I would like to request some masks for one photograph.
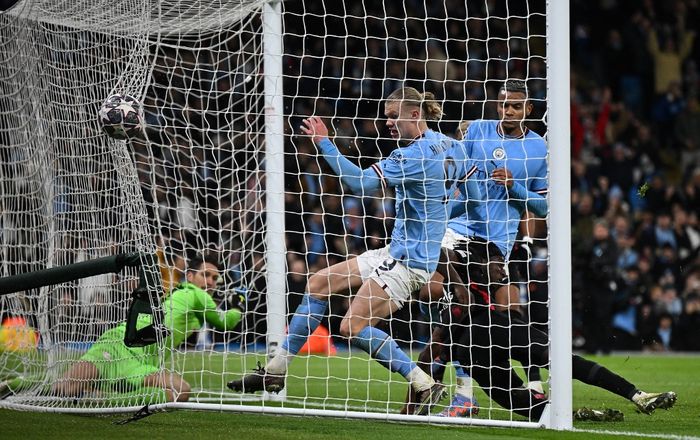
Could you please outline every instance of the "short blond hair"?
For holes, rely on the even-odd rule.
[[[404,87],[396,90],[387,97],[387,102],[392,101],[400,101],[406,104],[415,106],[420,108],[426,120],[439,120],[444,114],[440,105],[436,100],[434,94],[430,92],[421,93],[416,89],[412,87]]]

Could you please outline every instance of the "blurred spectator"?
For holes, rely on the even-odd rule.
[[[666,133],[672,132],[672,129],[676,122],[677,117],[683,112],[686,106],[686,101],[679,82],[673,81],[668,85],[667,90],[656,99],[652,108],[652,120],[657,126],[659,132]],[[667,148],[669,144],[673,139],[663,138],[661,140]]]
[[[700,165],[695,168],[691,176],[683,186],[683,192],[682,194],[685,206],[693,210],[696,217],[700,214],[700,198]]]
[[[693,266],[688,266],[686,270],[686,277],[684,283],[682,296],[685,298],[689,298],[691,294],[700,296],[700,265],[697,264]]]
[[[657,252],[657,256],[654,264],[652,273],[658,281],[670,285],[678,285],[680,282],[681,268],[677,259],[677,253],[673,247],[669,244],[665,244],[660,247],[660,252]]]
[[[660,42],[659,34],[652,26],[649,30],[648,37],[648,49],[652,57],[654,65],[655,85],[655,92],[660,95],[668,91],[669,87],[672,83],[680,83],[682,79],[682,65],[683,61],[689,54],[692,48],[694,37],[694,32],[685,30],[684,21],[684,17],[679,16],[677,29],[678,35],[674,35],[674,32],[670,28],[665,28]]]
[[[641,350],[641,339],[637,330],[637,309],[644,299],[646,288],[644,284],[644,280],[638,267],[633,265],[624,268],[620,281],[621,284],[615,297],[615,302],[614,307],[615,313],[613,317],[614,349],[619,350]]]
[[[603,163],[601,172],[604,176],[609,176],[609,183],[611,187],[615,188],[622,193],[620,196],[628,194],[635,181],[634,174],[638,159],[633,156],[629,148],[621,142],[616,142],[613,147],[611,157]]]
[[[345,197],[343,205],[344,217],[344,229],[345,237],[348,249],[358,250],[363,248],[365,237],[365,215],[361,200],[354,197]]]
[[[624,199],[624,195],[619,186],[613,186],[607,193],[607,205],[603,213],[602,217],[611,224],[615,221],[616,218],[624,216],[629,212],[629,207],[627,203]]]
[[[686,266],[696,259],[700,251],[700,232],[697,228],[697,224],[693,224],[693,220],[688,215],[686,211],[679,205],[675,205],[673,209],[673,224],[675,240],[677,244],[675,251],[680,265]],[[697,220],[697,215],[693,217]]]
[[[629,235],[626,232],[617,234],[616,245],[617,245],[618,253],[617,267],[621,270],[625,270],[629,268],[636,268],[639,260],[639,256],[637,251],[634,248],[635,241],[633,236]]]
[[[652,347],[656,351],[670,351],[675,335],[673,320],[673,316],[668,313],[664,313],[659,316],[655,342]]]
[[[670,212],[664,211],[657,214],[656,225],[654,232],[653,242],[655,247],[670,246],[673,250],[677,249],[677,243],[675,234],[672,228]]]
[[[647,350],[655,343],[658,320],[657,316],[654,312],[652,304],[648,303],[643,303],[638,309],[636,323],[637,331],[642,347],[642,349]],[[660,287],[659,286],[652,287],[652,291],[658,289],[660,293]]]
[[[679,151],[680,161],[680,169],[686,179],[694,169],[700,165],[700,103],[697,96],[691,95],[688,99],[686,109],[677,118],[675,122],[674,133],[675,148]]]
[[[677,347],[679,350],[700,352],[700,294],[693,293],[687,296],[683,313],[678,320],[677,331]]]
[[[579,243],[583,243],[589,240],[592,234],[593,230],[594,217],[593,212],[593,199],[591,195],[587,193],[580,194],[580,200],[576,207],[576,212],[573,213],[572,218],[574,223],[572,227],[572,240],[575,246]]]
[[[321,208],[317,206],[312,213],[308,214],[305,222],[307,230],[305,238],[306,240],[306,257],[309,265],[314,265],[326,252],[326,247],[327,243],[326,236],[327,231],[324,226],[323,219],[323,214]]]
[[[596,221],[593,230],[593,242],[589,254],[584,297],[584,319],[583,323],[586,327],[585,335],[586,341],[586,351],[590,353],[596,353],[600,351],[604,354],[608,354],[612,347],[612,329],[613,307],[618,288],[617,261],[617,248],[609,233],[609,226],[607,221],[601,219]]]
[[[675,286],[671,284],[662,286],[662,292],[660,297],[655,304],[656,314],[660,316],[666,314],[668,314],[673,319],[678,318],[682,312],[683,308],[682,301],[678,296]]]

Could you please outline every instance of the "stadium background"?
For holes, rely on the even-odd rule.
[[[571,2],[571,112],[574,347],[603,354],[611,350],[700,351],[700,136],[699,75],[700,45],[695,37],[700,9],[696,0],[672,1],[575,0]],[[297,115],[336,115],[336,140],[346,155],[358,158],[365,166],[392,149],[388,143],[377,140],[376,117],[382,130],[380,102],[359,97],[381,97],[403,83],[435,92],[445,105],[447,119],[437,128],[451,134],[460,118],[495,117],[494,106],[482,103],[493,98],[500,82],[485,79],[505,77],[506,61],[492,60],[499,54],[512,57],[506,68],[511,76],[527,77],[536,106],[536,118],[543,118],[544,41],[529,41],[530,62],[518,61],[518,55],[527,55],[517,36],[524,33],[525,22],[489,23],[490,36],[511,36],[510,45],[496,39],[481,43],[485,30],[477,19],[469,21],[469,47],[465,46],[466,34],[458,22],[465,19],[464,2],[456,1],[435,8],[414,2],[369,5],[368,16],[425,16],[428,26],[403,28],[404,20],[348,20],[345,26],[332,27],[333,18],[327,18],[328,29],[343,29],[335,38],[300,37],[323,23],[321,14],[346,14],[338,1],[338,11],[314,11],[314,5],[285,1],[285,113]],[[165,262],[182,269],[182,259],[202,249],[216,248],[210,233],[227,221],[227,230],[246,230],[256,240],[264,240],[253,220],[245,229],[230,225],[240,220],[211,214],[226,208],[218,205],[216,182],[207,176],[207,163],[247,163],[246,150],[237,149],[236,142],[260,142],[256,139],[237,138],[230,144],[217,127],[232,127],[216,109],[217,93],[183,102],[171,86],[186,87],[196,81],[203,90],[227,90],[243,83],[224,74],[231,59],[222,61],[193,46],[193,50],[159,54],[154,80],[144,100],[149,135],[164,166],[159,175],[163,188],[189,188],[174,198],[174,192],[157,192],[159,209],[148,212],[177,227],[161,231]],[[287,234],[289,311],[295,308],[303,293],[306,274],[372,247],[382,246],[390,228],[394,203],[340,196],[339,183],[326,168],[318,169],[311,145],[295,136],[300,121],[292,117],[286,121]],[[247,295],[250,325],[258,335],[265,334],[264,321],[255,318],[265,310],[257,304],[266,290],[260,256],[252,255],[247,263],[235,260],[225,261],[230,276]],[[397,45],[395,49],[411,55],[412,63],[383,62],[382,47],[376,42],[389,36],[425,38],[426,28],[435,42],[451,37],[447,44]],[[518,11],[521,2],[494,2],[494,16],[502,15],[506,7],[511,15],[533,14],[529,24],[540,34],[544,34],[544,1],[532,3],[529,11]],[[545,296],[546,267],[541,258],[546,251],[539,241],[533,252],[531,293]],[[89,299],[110,307],[109,292],[73,290],[75,297],[64,297],[66,314],[80,312],[70,304]],[[173,57],[191,61],[192,70],[183,72],[181,84],[159,82]],[[303,46],[326,45],[327,52],[339,55],[325,60],[297,56]],[[178,151],[191,151],[189,168],[177,167],[167,156],[174,143],[183,146]],[[412,329],[401,319],[395,321],[397,335],[426,335],[426,326],[416,321]],[[147,175],[154,170],[139,166],[146,200],[151,199]],[[55,202],[64,210],[74,209],[79,203],[68,196]],[[602,323],[616,336],[610,340],[591,330]],[[181,106],[168,108],[167,115],[158,104],[166,95]],[[445,9],[451,11],[447,26],[430,26],[431,19],[444,20]],[[326,96],[340,96],[336,101],[311,100],[321,88]],[[490,63],[471,60],[489,52]],[[331,307],[336,316],[345,305],[341,302]],[[536,121],[531,128],[542,133],[545,127]],[[134,143],[135,154],[143,153],[145,146]],[[244,133],[245,127],[233,121],[233,129]],[[450,100],[451,92],[468,100]],[[29,246],[17,246],[18,252],[30,252]],[[358,81],[363,72],[372,81]],[[15,236],[18,245],[29,237]],[[209,207],[193,212],[193,206]],[[31,261],[30,255],[16,260]],[[339,324],[331,319],[331,330]],[[344,231],[335,236],[327,231]]]
[[[571,109],[574,348],[605,354],[611,350],[700,351],[700,133],[699,76],[700,42],[695,38],[700,10],[696,1],[571,1]],[[303,292],[304,274],[343,259],[346,253],[359,253],[368,246],[380,246],[390,229],[391,203],[336,197],[338,181],[325,169],[322,176],[314,175],[315,160],[287,162],[288,215],[289,292]],[[507,63],[466,61],[468,56],[503,54],[510,48],[512,59],[524,55],[525,45],[515,47],[496,42],[482,45],[474,41],[485,36],[477,21],[470,21],[470,47],[464,47],[463,26],[451,26],[464,18],[463,1],[431,9],[406,2],[407,14],[443,20],[445,9],[451,12],[447,27],[451,39],[445,46],[407,48],[418,60],[407,65],[406,84],[438,93],[445,103],[446,121],[438,128],[452,134],[456,125],[453,114],[468,119],[495,116],[495,107],[482,102],[493,99],[500,82],[484,80],[502,75]],[[323,41],[306,38],[307,47],[317,44],[335,45],[333,52],[345,59],[323,63],[306,59],[303,65],[294,54],[302,38],[287,37],[285,94],[313,97],[316,88],[340,90],[338,95],[351,100],[361,96],[384,96],[401,82],[402,68],[389,63],[364,61],[365,53],[380,54],[370,39],[340,37]],[[342,99],[332,103],[294,98],[285,103],[292,114],[338,115],[342,121],[335,138],[344,151],[361,151],[366,165],[390,147],[381,143],[377,149],[372,121],[351,123],[354,114],[382,117],[377,101],[364,100],[364,105],[342,107]],[[536,108],[532,128],[541,133],[544,127],[535,120],[542,117],[544,62],[537,56],[538,43],[529,42],[534,54],[529,63],[513,61],[506,67],[512,76],[527,77]],[[546,268],[541,258],[546,252],[537,240],[530,272],[533,282],[529,284],[531,294],[546,298]],[[348,35],[387,37],[383,26],[365,28],[358,19],[356,29],[348,29]],[[496,2],[495,9],[508,7],[513,16],[543,11],[544,1],[527,11],[518,9],[520,2]],[[423,36],[425,29],[403,29],[398,21],[386,21],[392,36]],[[391,79],[387,81],[362,82],[339,78],[355,69],[363,69],[369,77]],[[525,23],[513,20],[500,31],[516,38]],[[286,14],[287,31],[301,26],[299,15]],[[445,26],[425,26],[436,40],[444,39]],[[326,240],[325,231],[346,231],[344,239]],[[531,34],[540,33],[545,21],[530,20]],[[468,96],[467,102],[450,101],[450,91]],[[592,233],[595,224],[608,231],[609,238]],[[434,70],[419,59],[441,60]],[[292,119],[288,127],[291,135],[300,122]],[[490,34],[499,29],[497,20],[489,23]],[[305,20],[307,30],[322,23]],[[392,17],[391,5],[380,6]],[[413,328],[416,334],[425,336],[425,329]],[[346,216],[336,215],[342,203]]]

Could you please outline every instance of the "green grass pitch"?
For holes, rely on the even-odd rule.
[[[650,416],[636,413],[632,404],[624,399],[601,390],[574,381],[574,407],[617,408],[625,413],[625,422],[575,422],[575,429],[585,431],[566,433],[518,428],[459,427],[306,417],[244,414],[228,412],[173,411],[156,414],[145,419],[125,425],[117,425],[112,422],[124,419],[125,415],[93,416],[24,412],[0,409],[1,438],[94,438],[96,434],[109,438],[217,438],[232,437],[244,439],[374,439],[388,437],[456,439],[531,438],[635,438],[645,437],[674,439],[700,437],[700,384],[698,380],[699,356],[614,356],[591,358],[624,376],[644,390],[651,391],[675,390],[678,394],[678,404],[670,411],[660,410]],[[325,407],[333,410],[344,404],[359,409],[397,411],[405,394],[406,386],[402,378],[389,374],[381,367],[363,357],[342,353],[338,356],[326,358],[298,358],[292,366],[288,390],[290,396],[306,393],[310,397],[306,404],[310,408]],[[177,359],[178,367],[188,371],[185,378],[197,388],[219,389],[224,382],[236,376],[244,366],[250,367],[255,359],[238,357],[190,353]],[[510,413],[496,408],[487,413],[489,399],[479,390],[477,397],[482,407],[481,418],[509,419]],[[299,377],[309,368],[310,378],[305,381]],[[223,376],[211,372],[222,370],[231,372]],[[514,420],[523,420],[515,415]]]

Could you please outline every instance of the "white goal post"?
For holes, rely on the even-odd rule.
[[[572,364],[571,360],[572,340],[571,267],[571,207],[570,189],[564,184],[552,184],[552,182],[570,182],[570,83],[569,79],[570,61],[568,40],[569,30],[569,2],[547,1],[547,16],[548,30],[547,34],[548,122],[549,163],[550,179],[549,250],[550,295],[549,299],[550,317],[550,354],[551,362],[550,385],[551,412],[548,426],[553,429],[571,429],[573,425],[572,416]]]
[[[0,16],[0,278],[127,253],[158,256],[159,268],[143,260],[147,278],[136,268],[0,295],[0,408],[97,414],[135,411],[147,404],[156,409],[186,408],[472,425],[572,428],[571,365],[568,10],[567,2],[462,0],[383,2],[368,0],[214,0],[21,0]],[[339,337],[338,327],[349,304],[346,295],[332,298],[320,329],[288,371],[286,388],[279,394],[240,394],[225,385],[267,361],[283,343],[290,318],[302,300],[308,275],[363,252],[388,245],[398,208],[392,187],[378,195],[354,194],[344,186],[300,128],[301,120],[314,114],[323,117],[341,154],[365,169],[397,148],[385,130],[384,99],[395,89],[406,86],[433,93],[446,114],[429,128],[453,137],[461,121],[497,120],[496,103],[505,80],[524,79],[534,110],[527,123],[546,140],[549,184],[547,224],[536,237],[533,261],[519,261],[524,279],[518,284],[524,305],[550,312],[534,324],[550,330],[551,372],[548,377],[549,405],[541,420],[526,420],[490,400],[475,384],[481,410],[478,416],[463,418],[435,417],[450,402],[442,401],[429,416],[400,415],[408,384]],[[221,262],[221,284],[211,295],[219,308],[243,307],[245,316],[237,327],[224,332],[207,323],[179,346],[166,346],[169,339],[159,337],[155,351],[159,371],[180,375],[192,387],[185,402],[153,401],[153,389],[136,385],[130,376],[97,378],[78,396],[57,395],[55,386],[100,338],[125,320],[137,283],[146,283],[157,311],[188,270],[188,262],[206,253]],[[117,92],[134,96],[143,104],[144,136],[125,141],[110,139],[100,129],[96,113],[106,97]],[[431,319],[422,315],[415,300],[380,324],[414,360],[430,336]],[[550,298],[532,297],[528,284],[549,285]],[[455,387],[454,368],[448,367],[445,377],[450,393]],[[105,354],[104,365],[116,360]]]

